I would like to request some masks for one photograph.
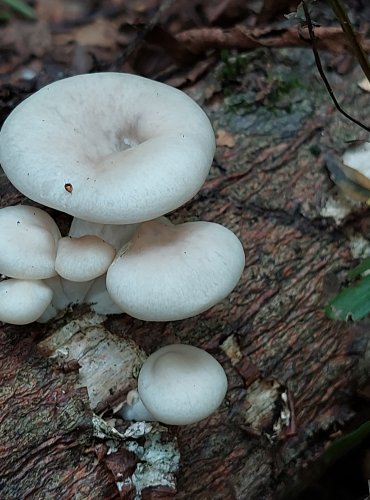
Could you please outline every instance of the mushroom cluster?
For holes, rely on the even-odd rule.
[[[53,219],[42,209],[29,206],[15,206],[0,209],[0,273],[7,278],[0,283],[0,321],[16,324],[26,324],[36,320],[46,322],[71,303],[89,303],[98,314],[125,312],[142,320],[161,321],[185,319],[206,310],[227,296],[238,282],[245,263],[244,251],[238,238],[229,230],[218,224],[207,222],[191,222],[173,225],[164,215],[184,204],[198,192],[210,169],[215,149],[214,133],[206,115],[196,103],[184,93],[169,86],[137,76],[117,73],[101,73],[71,77],[44,87],[14,109],[0,131],[0,162],[10,181],[31,200],[74,216],[68,235],[63,237]]]

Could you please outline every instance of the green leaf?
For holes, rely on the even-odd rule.
[[[364,259],[360,264],[350,271],[348,273],[348,278],[351,279],[352,279],[359,276],[366,271],[370,269],[370,257]]]
[[[11,16],[9,12],[2,11],[0,7],[0,21],[6,21],[10,20],[12,16]]]
[[[0,4],[1,3],[4,4],[8,6],[18,13],[30,19],[36,19],[36,14],[35,10],[22,0],[1,0]]]
[[[370,276],[365,276],[354,286],[342,290],[329,304],[325,309],[325,313],[328,318],[333,319],[347,321],[351,319],[355,321],[360,320],[370,313]]]
[[[370,421],[367,421],[351,432],[342,436],[334,441],[331,445],[326,451],[324,455],[324,460],[330,464],[342,457],[363,443],[370,433]]]

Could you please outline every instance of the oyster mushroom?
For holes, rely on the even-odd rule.
[[[226,297],[236,285],[239,280],[245,264],[245,257],[243,247],[234,233],[219,224],[204,222],[190,222],[173,226],[167,219],[163,218],[141,224],[131,240],[120,250],[107,272],[106,284],[108,293],[116,304],[125,312],[136,318],[149,321],[167,321],[183,319],[196,315],[208,309]]]
[[[218,408],[225,396],[227,389],[227,378],[222,366],[210,354],[203,350],[193,346],[182,344],[176,344],[163,347],[151,355],[144,363],[139,374],[137,393],[129,393],[128,403],[119,412],[122,417],[129,420],[155,420],[172,425],[185,425],[197,422],[207,417]]]
[[[118,73],[95,73],[75,76],[58,81],[43,88],[18,105],[5,121],[0,134],[0,162],[10,181],[30,199],[87,221],[108,224],[130,224],[152,219],[179,207],[195,195],[207,176],[215,150],[215,140],[212,126],[202,109],[183,92],[164,84],[134,75]]]

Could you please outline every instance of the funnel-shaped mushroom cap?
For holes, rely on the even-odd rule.
[[[6,120],[0,134],[0,161],[10,181],[23,193],[33,200],[91,222],[118,224],[134,223],[155,218],[180,206],[194,196],[204,182],[212,162],[215,148],[214,134],[208,118],[198,105],[184,93],[164,84],[133,75],[114,73],[100,73],[71,77],[46,86],[19,105]]]
[[[35,207],[19,205],[0,209],[0,273],[10,277],[22,279],[43,279],[57,275],[54,268],[55,263],[57,243],[61,235],[56,223],[45,211]]]
[[[184,425],[196,422],[208,416],[218,408],[225,396],[227,389],[227,378],[221,365],[208,352],[192,346],[181,344],[176,344],[163,347],[151,355],[144,363],[138,378],[138,391],[141,400],[146,408],[157,420],[170,425]]]
[[[229,294],[238,282],[245,264],[244,251],[238,238],[229,230],[218,224],[206,222],[192,222],[174,226],[164,218],[157,220],[143,223],[128,244],[122,248],[108,270],[106,283],[108,292],[114,301],[127,313],[139,319],[153,321],[166,321],[184,319],[199,314],[217,303]]]
[[[44,312],[52,300],[53,292],[45,283],[40,280],[24,280],[11,279],[0,282],[0,320],[7,323],[20,325],[30,323],[37,320]]]

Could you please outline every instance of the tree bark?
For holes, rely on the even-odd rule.
[[[240,83],[226,88],[216,71],[191,90],[209,112],[220,138],[225,132],[233,139],[225,146],[220,145],[210,176],[200,193],[171,217],[173,221],[200,219],[221,223],[234,230],[244,244],[247,266],[239,285],[227,299],[202,315],[183,321],[164,323],[145,323],[124,315],[109,317],[104,324],[114,335],[130,337],[148,354],[163,345],[174,342],[190,343],[208,350],[223,364],[230,382],[225,402],[215,414],[200,423],[171,430],[169,434],[177,436],[181,459],[176,489],[155,485],[142,491],[142,498],[211,499],[276,499],[299,481],[301,469],[319,459],[332,439],[331,433],[355,416],[353,402],[361,373],[359,362],[364,359],[368,336],[367,331],[326,319],[322,308],[339,289],[353,261],[349,241],[357,235],[370,236],[367,209],[356,207],[337,222],[324,211],[334,199],[335,191],[324,166],[327,161],[340,162],[339,154],[345,140],[361,134],[336,113],[316,76],[312,60],[308,53],[298,49],[289,51],[257,52]],[[48,334],[51,325],[31,325],[22,327],[0,325],[0,404],[2,411],[0,422],[0,489],[2,498],[119,498],[117,469],[127,479],[135,468],[135,460],[122,442],[114,459],[108,458],[106,440],[94,439],[92,416],[85,390],[74,388],[79,373],[73,370],[67,374],[37,352],[36,342]],[[346,106],[351,106],[360,118],[365,115],[368,97],[356,88],[355,75],[345,81],[338,77],[334,86]],[[0,185],[1,207],[26,201],[2,175]],[[265,97],[261,97],[261,67],[275,68],[262,85],[272,85]],[[121,497],[134,499],[134,490],[121,490]],[[50,211],[63,226],[70,219]]]

